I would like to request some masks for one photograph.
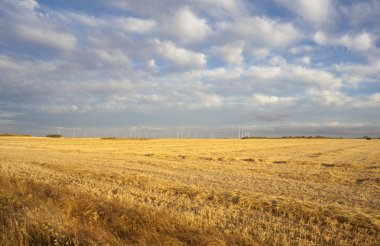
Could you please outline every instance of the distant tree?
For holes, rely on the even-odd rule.
[[[59,134],[48,134],[50,135],[46,135],[46,137],[53,138],[60,138],[63,136]]]

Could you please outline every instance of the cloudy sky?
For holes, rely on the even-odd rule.
[[[27,132],[42,134],[53,131],[55,126],[89,129],[129,129],[139,127],[173,128],[180,126],[214,128],[231,128],[243,126],[258,135],[323,134],[352,136],[380,135],[380,24],[380,2],[376,0],[349,1],[329,0],[148,0],[108,0],[56,0],[0,0],[0,132]]]

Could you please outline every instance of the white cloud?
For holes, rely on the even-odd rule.
[[[220,17],[228,15],[228,16],[241,14],[242,10],[243,10],[241,0],[184,0],[178,1],[168,0],[156,1],[158,0],[131,1],[109,0],[107,1],[97,1],[104,5],[107,5],[112,8],[127,10],[131,12],[135,12],[142,13],[146,15],[155,16],[163,14],[166,15],[172,11],[170,10],[176,9],[183,8],[183,6],[188,6],[194,10],[204,11],[209,15]]]
[[[184,79],[189,80],[209,79],[215,79],[220,80],[218,79],[223,79],[229,75],[230,75],[227,70],[223,67],[219,68],[213,69],[205,69],[193,70],[189,71],[184,74],[183,75]],[[176,75],[177,79],[179,75]]]
[[[55,71],[57,65],[51,62],[43,61],[28,60],[18,59],[8,56],[0,54],[0,70],[2,70],[8,73],[11,73],[13,76],[17,74],[25,75],[27,73],[29,76],[33,74],[44,73],[49,73]]]
[[[320,31],[316,32],[313,36],[313,40],[318,44],[322,45],[326,45],[328,41],[328,38],[327,38],[325,33],[323,32]]]
[[[39,108],[35,108],[40,111],[45,112],[52,114],[57,114],[72,113],[80,111],[76,105],[44,105]]]
[[[294,47],[289,50],[292,54],[296,55],[302,53],[308,53],[312,51],[313,49],[313,47],[307,45],[304,45],[300,46]]]
[[[252,66],[248,69],[247,73],[252,76],[259,79],[268,80],[273,79],[277,77],[281,74],[282,70],[281,67],[277,66],[270,67],[256,66]]]
[[[342,36],[334,36],[330,34],[330,36],[328,36],[324,32],[318,31],[320,32],[316,32],[313,36],[313,39],[316,43],[320,45],[343,46],[351,50],[359,52],[365,52],[375,47],[374,46],[375,39],[373,35],[367,32],[358,33],[354,35],[350,34],[346,34]]]
[[[273,66],[286,66],[287,64],[287,62],[285,58],[281,56],[277,55],[272,57],[268,60],[268,64],[272,65]]]
[[[342,76],[342,81],[344,81],[345,85],[345,86],[349,87],[358,88],[358,87],[362,81],[363,83],[364,78],[360,76],[358,76],[345,74],[343,75]]]
[[[206,19],[198,17],[192,10],[189,6],[184,6],[177,10],[174,16],[168,16],[161,21],[161,26],[165,32],[179,39],[185,43],[194,43],[199,42],[203,40],[211,33],[211,29],[208,25]]]
[[[10,58],[10,57],[3,55],[0,54],[0,70],[9,71],[22,71],[23,69],[21,65],[18,61]]]
[[[256,49],[252,49],[250,52],[251,55],[256,58],[261,59],[266,58],[270,53],[270,49],[263,48],[260,48]]]
[[[96,52],[98,56],[101,60],[111,64],[120,65],[124,66],[129,63],[129,60],[122,50],[118,49],[113,49],[109,50],[105,49],[97,49]]]
[[[311,62],[311,57],[307,56],[305,56],[301,58],[301,62],[305,64],[310,64]]]
[[[262,48],[269,47],[284,47],[289,45],[293,43],[299,39],[301,35],[294,26],[290,23],[283,23],[264,17],[251,16],[237,19],[233,22],[225,22],[219,23],[219,28],[222,32],[221,31],[222,38],[226,38],[226,32],[230,32],[234,34],[232,34],[250,41],[253,45],[258,46]]]
[[[348,97],[339,91],[335,90],[321,90],[313,89],[313,88],[308,91],[308,94],[314,97],[316,101],[322,103],[320,104],[329,105],[342,106],[348,103],[351,103],[352,99]]]
[[[340,38],[339,42],[343,45],[347,47],[348,49],[356,51],[366,51],[370,50],[373,46],[374,39],[367,33],[365,32],[353,36],[349,35],[344,35],[344,36]]]
[[[120,17],[115,20],[116,24],[116,25],[120,25],[121,28],[129,32],[145,33],[150,31],[154,28],[155,28],[157,24],[154,20],[144,19],[139,19],[130,17],[124,18],[125,17]]]
[[[347,5],[341,5],[339,8],[343,15],[345,20],[350,24],[352,28],[359,28],[363,25],[371,24],[377,26],[380,21],[380,2],[377,0],[368,0],[364,1],[355,1]]]
[[[331,0],[277,0],[277,2],[281,4],[293,12],[309,22],[317,26],[321,26],[329,23],[333,19],[335,14],[335,10]]]
[[[203,97],[203,103],[204,107],[217,107],[222,105],[222,101],[221,97],[215,94],[211,94]]]
[[[283,97],[271,96],[260,94],[255,94],[253,97],[253,99],[263,106],[266,106],[275,104],[279,104],[286,105],[291,104],[294,100],[294,98],[290,97]]]
[[[28,26],[18,26],[17,31],[19,36],[31,42],[61,49],[65,50],[69,50],[75,47],[77,42],[76,38],[72,35],[68,33],[60,32],[50,29],[44,29],[36,28]]]
[[[185,107],[191,109],[209,108],[218,107],[222,105],[222,98],[219,96],[213,93],[212,94],[208,94],[203,92],[197,92],[192,96],[195,96],[191,103],[181,104],[181,107]]]
[[[61,12],[54,13],[57,18],[66,23],[74,25],[82,24],[88,28],[87,30],[95,30],[91,28],[96,28],[97,30],[108,31],[113,30],[124,31],[130,33],[150,33],[155,30],[157,26],[157,22],[152,19],[144,19],[131,17],[113,16],[92,16],[82,12],[74,12],[67,11]]]
[[[291,115],[299,105],[308,110],[301,110],[294,120],[311,117],[311,112],[322,112],[323,121],[357,120],[360,115],[370,115],[372,121],[379,121],[376,112],[380,98],[378,87],[380,68],[378,41],[378,27],[362,14],[357,27],[348,20],[330,29],[325,25],[329,22],[330,14],[324,22],[320,7],[315,8],[315,13],[308,14],[317,2],[296,0],[292,2],[293,11],[298,16],[269,11],[268,2],[256,3],[238,0],[130,1],[108,3],[95,1],[93,10],[66,8],[48,1],[38,5],[37,1],[28,0],[22,1],[0,0],[0,45],[3,52],[0,56],[0,104],[6,108],[13,108],[31,115],[30,111],[46,112],[71,113],[126,110],[138,112],[159,112],[174,118],[179,116],[175,113],[183,109],[195,115],[194,122],[206,121],[199,118],[220,114],[219,108],[225,109],[225,119],[232,119],[238,110],[243,116],[253,109],[242,105],[254,105],[254,110],[272,113],[280,108],[283,115]],[[330,1],[329,7],[338,6],[333,21],[340,17],[340,3]],[[362,54],[345,52],[345,48]],[[122,9],[113,9],[118,3]],[[319,6],[323,6],[327,1],[322,0]],[[357,3],[348,3],[349,8]],[[339,116],[329,119],[335,113]],[[373,19],[376,13],[371,10]],[[350,95],[342,93],[347,90]],[[335,13],[333,9],[327,13]]]
[[[197,68],[204,67],[207,62],[206,56],[202,53],[198,53],[193,51],[178,47],[171,41],[161,41],[156,39],[152,41],[155,44],[157,52],[165,59],[175,64],[180,67],[193,67]]]
[[[320,90],[310,89],[307,94],[311,95],[318,102],[325,105],[332,105],[337,107],[356,108],[369,108],[380,107],[380,93],[376,93],[372,94],[367,97],[350,97],[339,91],[329,90]]]
[[[203,81],[207,80],[216,81],[226,81],[238,79],[244,72],[243,68],[237,67],[231,67],[227,69],[224,67],[218,67],[220,68],[210,69],[200,69],[196,70],[196,69],[191,70],[184,73],[174,75],[175,79],[181,81],[199,81],[197,80]]]
[[[323,70],[313,69],[311,69],[299,66],[294,67],[288,71],[288,75],[287,76],[289,81],[299,81],[308,84],[312,86],[318,86],[324,88],[337,88],[341,87],[341,79],[336,77],[332,74]]]
[[[242,63],[244,59],[243,55],[243,51],[245,43],[241,41],[237,41],[237,42],[227,44],[222,46],[218,46],[213,48],[212,51],[215,55],[221,58],[225,61],[232,65],[238,65]]]
[[[90,27],[96,27],[98,28],[106,25],[106,20],[99,17],[92,16],[82,12],[75,12],[65,11],[63,12],[56,12],[54,13],[58,20],[62,21],[63,22],[77,25],[80,24]]]
[[[336,66],[336,69],[341,72],[343,72],[351,76],[372,76],[376,77],[377,82],[378,80],[378,75],[380,72],[380,59],[379,59],[367,64],[340,64]]]
[[[380,108],[380,93],[373,93],[375,94],[371,94],[368,98],[360,100],[360,99],[355,98],[354,97],[352,106],[358,108]]]
[[[156,68],[156,63],[154,59],[150,59],[147,64],[148,67],[152,69]]]
[[[67,51],[75,48],[77,41],[76,37],[66,28],[55,22],[55,17],[53,17],[49,11],[43,12],[36,1],[30,0],[25,0],[11,1],[8,0],[0,2],[0,42],[11,43],[17,45],[23,49],[32,49],[36,47],[36,45],[48,48],[54,48]]]
[[[213,8],[218,7],[228,11],[237,11],[235,10],[239,7],[237,5],[238,1],[234,0],[194,0],[193,1],[198,3],[196,4],[201,4],[207,7],[211,7]]]
[[[19,1],[15,1],[18,5],[25,8],[30,9],[38,8],[39,6],[38,2],[34,0],[17,0]]]
[[[375,93],[371,95],[370,98],[371,101],[378,104],[379,106],[380,102],[380,93]]]

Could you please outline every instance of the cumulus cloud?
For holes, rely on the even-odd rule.
[[[47,29],[32,28],[27,26],[18,26],[16,30],[18,36],[24,40],[22,41],[28,41],[34,43],[58,48],[64,50],[69,50],[74,48],[76,44],[77,40],[74,36],[70,34]]]
[[[277,66],[263,67],[265,66],[251,66],[248,70],[248,74],[256,78],[261,79],[267,80],[276,78],[281,74],[282,70],[282,68]]]
[[[183,119],[210,124],[232,124],[246,120],[243,115],[270,115],[266,119],[272,123],[288,121],[288,117],[271,117],[278,115],[292,115],[292,120],[313,119],[316,125],[322,122],[352,122],[359,117],[378,121],[379,94],[380,52],[378,46],[379,29],[376,22],[378,2],[373,0],[346,3],[334,1],[277,0],[273,2],[261,1],[222,0],[144,1],[93,1],[94,8],[88,10],[82,2],[60,4],[48,0],[42,4],[32,0],[15,1],[3,0],[0,4],[0,112],[22,112],[17,116],[1,119],[16,125],[19,116],[27,123],[37,112],[42,118],[59,114],[62,119],[66,116],[93,116],[97,120],[105,112],[120,120],[120,124],[125,124],[126,119],[120,117],[120,111],[135,115],[132,120],[142,123],[148,114],[153,123],[177,124],[182,115],[187,115]],[[269,4],[277,4],[276,8],[286,6],[292,14],[272,11]],[[361,15],[359,9],[375,19]],[[330,119],[330,115],[337,115],[336,119]],[[348,19],[350,10],[352,19]]]
[[[310,89],[308,93],[310,95],[318,102],[325,105],[330,105],[342,108],[344,107],[349,108],[380,108],[380,93],[375,93],[365,97],[354,97],[346,95],[340,91],[335,90],[320,90]]]
[[[310,89],[308,93],[309,95],[314,96],[316,101],[321,103],[322,104],[329,105],[342,106],[348,104],[346,103],[351,103],[352,99],[348,97],[339,91],[335,90],[322,90]]]
[[[9,56],[0,54],[0,68],[3,72],[3,78],[7,76],[4,75],[18,76],[16,75],[25,75],[29,76],[37,74],[41,72],[44,73],[49,73],[54,72],[56,68],[56,64],[53,64],[46,61],[36,61],[29,59],[19,59]],[[9,81],[10,84],[13,81]],[[1,79],[0,82],[2,81]]]
[[[192,110],[196,109],[213,108],[222,106],[222,98],[219,96],[213,93],[214,94],[207,94],[203,92],[196,92],[191,96],[195,96],[196,100],[191,100],[190,102],[184,103],[180,103],[177,105],[181,108],[193,109]]]
[[[271,105],[278,104],[284,105],[292,103],[294,100],[294,98],[290,97],[283,97],[271,96],[260,94],[255,94],[253,97],[253,99],[263,106],[267,106]]]
[[[176,65],[180,67],[204,67],[207,62],[206,56],[202,53],[196,52],[183,48],[176,46],[176,44],[171,41],[161,41],[157,39],[153,40],[154,45],[155,43],[157,53],[163,58]]]
[[[236,81],[240,79],[245,73],[244,69],[234,66],[232,67],[222,67],[211,69],[192,69],[187,71],[183,73],[175,73],[170,77],[174,79],[172,80],[179,81],[188,81],[194,83],[194,81],[201,81],[214,89],[217,85],[220,89],[224,89],[226,87],[233,87],[235,83],[231,83],[231,81]],[[230,85],[227,84],[230,83]]]
[[[326,45],[328,41],[328,40],[325,33],[321,31],[316,32],[313,36],[313,40],[318,44],[322,45]]]
[[[376,0],[366,0],[364,1],[354,1],[347,5],[341,5],[339,8],[345,20],[349,23],[352,28],[359,28],[364,25],[371,25],[372,27],[376,27],[380,21],[380,17],[378,13],[380,12],[380,2]]]
[[[92,27],[96,27],[98,28],[107,25],[106,21],[103,19],[98,17],[92,16],[86,13],[80,12],[70,12],[66,11],[61,13],[56,13],[57,18],[66,23],[69,23],[77,25],[82,25]]]
[[[376,40],[373,34],[367,32],[363,32],[352,34],[345,34],[341,35],[331,34],[327,35],[325,32],[317,31],[313,36],[313,41],[320,45],[327,46],[342,46],[352,51],[361,52],[363,53],[375,48],[375,42]]]
[[[380,93],[375,93],[370,96],[370,101],[371,101],[377,104],[378,105],[380,105]]]
[[[262,59],[263,59],[269,56],[270,52],[270,49],[264,48],[255,48],[251,49],[249,53],[255,58]]]
[[[48,48],[53,48],[64,51],[71,50],[76,46],[77,40],[74,35],[53,23],[48,15],[38,12],[39,6],[36,1],[28,0],[23,0],[21,1],[6,1],[2,3],[4,6],[0,9],[0,13],[8,22],[0,22],[0,41],[7,43],[13,42],[14,44],[19,46],[19,48],[24,50],[34,46],[39,46],[35,49]]]
[[[351,50],[358,51],[367,51],[373,48],[373,39],[368,33],[364,32],[353,36],[351,35],[344,35],[344,36],[340,38],[339,42],[346,47]]]
[[[378,76],[380,72],[380,59],[371,62],[367,64],[338,64],[336,67],[337,71],[347,74],[350,77],[359,77],[359,76],[363,78],[367,77],[373,77],[377,82]]]
[[[305,64],[310,64],[311,62],[311,57],[307,56],[305,56],[301,58],[301,62]]]
[[[288,79],[302,82],[312,86],[317,86],[323,88],[340,88],[342,83],[341,79],[328,72],[323,70],[307,68],[300,66],[295,66],[290,71],[289,70],[287,75]]]
[[[21,7],[23,7],[29,9],[33,9],[39,7],[39,5],[37,1],[33,0],[19,0],[21,1],[16,1],[16,5],[17,4]]]
[[[282,64],[280,65],[276,64],[271,66],[251,66],[244,71],[243,73],[245,77],[252,78],[259,83],[271,82],[273,87],[280,87],[283,85],[287,85],[294,88],[317,88],[334,89],[341,88],[342,84],[342,79],[327,71],[319,69],[315,69],[297,65],[289,64]],[[310,58],[306,58],[308,63],[309,59]]]
[[[305,20],[316,26],[320,26],[325,25],[329,22],[334,18],[335,10],[331,0],[275,0],[287,8],[292,12],[293,12],[301,17]]]
[[[200,17],[195,14],[189,6],[185,6],[180,8],[175,12],[174,16],[168,16],[161,20],[161,25],[164,31],[172,36],[177,38],[185,43],[199,42],[203,40],[211,33],[211,29],[208,25],[206,19]]]
[[[243,51],[245,44],[245,43],[241,41],[236,41],[238,42],[230,43],[225,45],[213,47],[212,52],[213,53],[217,56],[221,58],[228,63],[232,65],[238,65],[242,63],[244,59],[243,55]]]
[[[242,38],[249,40],[251,44],[261,47],[284,47],[289,45],[293,43],[299,39],[302,35],[298,31],[291,23],[284,23],[273,20],[266,17],[259,17],[257,16],[253,17],[243,17],[239,18],[232,22],[221,22],[218,27],[222,32],[224,36],[224,32],[229,32]],[[227,39],[229,38],[225,37]]]
[[[147,66],[152,69],[155,69],[156,67],[156,63],[154,59],[150,59],[147,63]]]
[[[133,32],[142,33],[148,32],[155,28],[157,24],[154,20],[144,19],[140,19],[131,17],[123,18],[125,17],[120,17],[115,19],[116,25],[120,25],[123,29],[129,32]]]
[[[212,69],[195,69],[188,71],[187,72],[183,74],[183,78],[187,80],[200,80],[204,79],[217,80],[222,80],[232,74],[223,67],[220,68]],[[178,78],[179,75],[174,75]]]
[[[124,66],[129,63],[129,60],[122,50],[118,49],[113,49],[109,50],[103,49],[97,49],[96,52],[99,58],[104,61],[111,64],[120,65]]]
[[[13,59],[10,57],[4,55],[0,55],[0,70],[9,71],[22,71],[22,65],[21,67],[17,60]]]
[[[204,5],[204,6],[208,7],[217,8],[221,8],[227,11],[232,12],[230,11],[235,12],[239,7],[239,1],[235,0],[192,0],[198,4]]]
[[[296,55],[306,53],[310,53],[314,48],[308,45],[303,45],[299,46],[296,46],[292,48],[289,50],[292,54]]]

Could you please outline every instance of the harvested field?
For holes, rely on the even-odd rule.
[[[160,139],[156,140],[84,139],[17,137],[0,137],[0,245],[65,244],[76,245],[282,245],[380,245],[380,140],[320,139],[225,139],[221,140],[201,139]]]

